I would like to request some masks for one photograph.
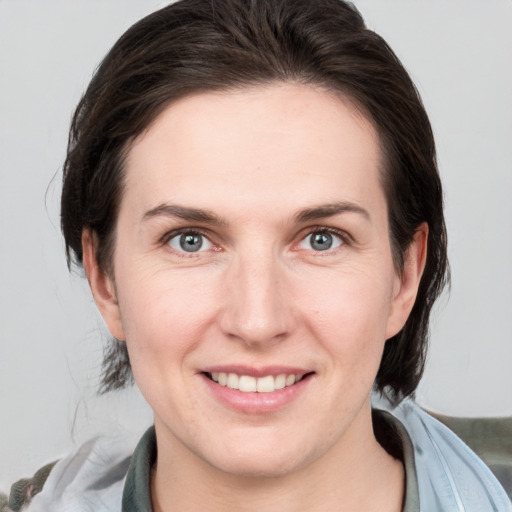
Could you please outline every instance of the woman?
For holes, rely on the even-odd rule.
[[[84,266],[98,308],[114,338],[103,385],[106,390],[124,386],[132,374],[154,413],[156,423],[141,440],[133,456],[99,439],[53,466],[41,492],[32,501],[28,510],[347,510],[509,510],[508,500],[491,474],[462,443],[410,401],[423,370],[430,309],[447,279],[446,239],[433,138],[426,113],[407,73],[381,37],[366,29],[356,9],[337,0],[300,1],[183,0],[143,19],[119,40],[99,68],[75,114],[64,172],[62,223],[69,260]],[[372,410],[370,396],[373,388],[388,397],[390,412]]]

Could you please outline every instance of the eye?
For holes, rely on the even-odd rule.
[[[170,247],[178,252],[185,252],[190,253],[203,252],[212,249],[213,245],[203,234],[196,232],[188,231],[190,232],[183,232],[171,237],[167,243]]]
[[[323,230],[317,230],[307,235],[299,244],[300,248],[316,251],[326,251],[335,249],[339,247],[344,243],[341,237],[329,231]]]

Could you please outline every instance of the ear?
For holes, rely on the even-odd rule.
[[[112,278],[99,268],[96,256],[97,240],[96,234],[91,229],[83,229],[82,236],[83,264],[92,293],[97,306],[112,336],[119,340],[125,340],[124,332],[121,320],[119,305],[117,300],[115,284]]]
[[[405,252],[403,269],[401,273],[397,274],[386,332],[386,340],[397,334],[405,324],[414,305],[416,298],[420,282],[425,266],[427,253],[428,225],[424,222],[418,228],[414,235],[412,242]]]

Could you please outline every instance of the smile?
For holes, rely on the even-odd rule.
[[[239,375],[235,373],[216,372],[206,373],[209,378],[220,385],[236,390],[247,393],[270,393],[293,385],[301,380],[305,376],[302,374],[280,374],[275,376],[271,375],[256,377],[248,375]]]
[[[203,369],[200,373],[203,382],[213,397],[221,404],[231,410],[245,414],[265,414],[272,413],[290,405],[312,387],[317,372],[298,367],[282,366],[269,366],[257,368],[243,365],[226,365],[222,367],[212,367]]]

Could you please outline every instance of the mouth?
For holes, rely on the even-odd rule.
[[[281,373],[277,375],[266,375],[259,377],[248,375],[234,373],[220,372],[205,372],[204,375],[212,381],[222,386],[245,393],[270,393],[290,387],[311,375],[313,372],[297,374],[293,374]]]
[[[227,408],[244,414],[259,415],[276,412],[289,406],[310,388],[314,380],[315,372],[302,369],[298,367],[270,366],[263,368],[258,368],[234,365],[228,366],[205,368],[200,374],[210,393],[220,403]]]

